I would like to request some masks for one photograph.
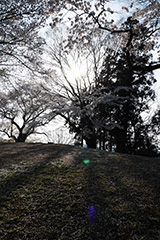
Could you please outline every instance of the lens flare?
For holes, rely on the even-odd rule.
[[[83,163],[87,165],[88,164],[90,163],[90,160],[83,160]]]
[[[97,220],[96,211],[94,207],[95,206],[89,206],[88,209],[88,215],[89,221],[93,224],[95,224]]]

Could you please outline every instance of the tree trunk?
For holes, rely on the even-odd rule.
[[[127,143],[127,130],[125,129],[117,129],[115,137],[116,148],[116,152],[125,153],[127,153],[127,148],[126,150],[127,146],[126,147]]]
[[[27,134],[20,133],[18,137],[16,138],[16,142],[25,142],[25,141],[27,138]]]
[[[108,143],[109,147],[109,152],[112,152],[112,135],[110,133],[109,138],[109,145]]]
[[[85,140],[88,148],[91,148],[96,149],[97,145],[97,139],[95,135],[91,136],[90,138],[86,138]]]

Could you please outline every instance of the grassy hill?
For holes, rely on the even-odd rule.
[[[23,239],[40,240],[102,240],[110,240],[114,239],[125,240],[160,240],[160,159],[129,155],[112,153],[66,145],[43,144],[39,143],[35,144],[19,143],[5,143],[0,145],[0,239],[15,240]],[[90,208],[95,209],[96,213],[91,216],[92,212],[88,212]]]

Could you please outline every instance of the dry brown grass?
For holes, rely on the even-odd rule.
[[[69,240],[110,240],[114,239],[125,240],[160,240],[160,159],[118,154],[112,154],[101,151],[65,145],[41,144],[18,144],[10,143],[8,144],[0,144],[0,239],[8,240],[13,239],[17,240],[24,239],[38,240],[42,239]],[[87,214],[88,206],[94,206],[97,214],[97,222],[93,225],[89,220]],[[87,164],[82,163],[84,159],[89,159],[91,163]]]

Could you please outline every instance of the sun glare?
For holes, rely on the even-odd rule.
[[[74,82],[74,81],[79,79],[85,75],[85,69],[83,69],[83,71],[81,66],[77,67],[79,66],[73,66],[67,73],[68,79],[69,81]]]

